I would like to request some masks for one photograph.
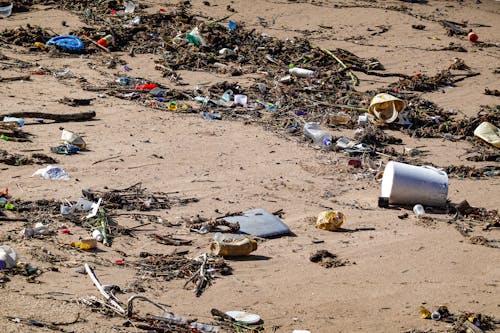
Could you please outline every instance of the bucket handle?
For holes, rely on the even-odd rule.
[[[437,168],[429,165],[426,165],[421,167],[426,168],[434,171],[442,175],[448,175],[444,171]]]

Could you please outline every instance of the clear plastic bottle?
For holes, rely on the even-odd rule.
[[[329,132],[321,128],[320,124],[313,122],[307,122],[304,126],[304,135],[308,138],[310,138],[314,143],[319,145],[324,148],[329,148],[332,144],[332,137]]]

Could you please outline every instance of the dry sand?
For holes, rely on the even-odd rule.
[[[471,244],[440,214],[432,224],[421,224],[412,215],[404,221],[397,217],[406,210],[384,210],[376,207],[381,185],[372,178],[357,177],[347,166],[344,154],[319,151],[302,139],[292,139],[257,126],[228,121],[206,121],[201,116],[163,112],[111,97],[97,98],[97,93],[82,91],[76,79],[59,80],[47,75],[32,75],[31,81],[1,82],[1,112],[30,111],[61,113],[96,110],[96,121],[58,124],[25,125],[25,129],[34,135],[32,143],[2,142],[0,147],[14,153],[27,149],[47,150],[58,143],[61,125],[84,136],[90,150],[73,156],[54,156],[73,179],[69,181],[52,181],[29,177],[39,166],[2,166],[0,187],[7,187],[12,197],[24,200],[48,198],[77,200],[82,189],[123,188],[139,182],[152,191],[178,192],[181,197],[196,197],[200,201],[158,212],[166,222],[181,223],[181,217],[219,215],[214,211],[226,212],[263,208],[269,211],[284,210],[283,219],[296,235],[264,241],[251,259],[229,261],[235,274],[220,278],[200,297],[182,287],[184,280],[146,283],[143,295],[167,305],[177,314],[210,321],[210,309],[245,310],[262,316],[267,332],[290,332],[294,329],[308,329],[312,332],[401,332],[413,329],[446,331],[446,323],[420,319],[418,308],[424,302],[430,309],[445,304],[453,312],[479,312],[499,317],[500,253],[497,249]],[[363,58],[377,57],[389,72],[436,74],[458,57],[481,75],[422,96],[447,109],[473,117],[482,105],[498,105],[498,97],[484,95],[484,88],[500,89],[498,75],[492,72],[500,66],[498,47],[477,48],[464,38],[446,36],[443,26],[424,17],[484,24],[474,29],[482,41],[500,44],[500,1],[431,1],[427,4],[412,4],[400,1],[236,1],[193,2],[192,12],[215,18],[227,16],[227,5],[236,10],[231,19],[246,27],[281,38],[305,35],[323,48],[344,48]],[[24,225],[19,222],[1,222],[2,243],[16,248],[21,260],[46,268],[48,264],[34,257],[31,251],[49,250],[66,258],[56,266],[58,271],[45,271],[33,284],[16,275],[0,291],[0,332],[51,331],[8,320],[6,316],[52,322],[71,321],[79,314],[84,321],[63,328],[72,332],[135,332],[123,326],[124,318],[108,318],[73,301],[98,293],[87,276],[74,272],[86,262],[93,263],[102,282],[127,288],[138,279],[132,267],[109,264],[124,257],[128,263],[138,259],[140,251],[171,253],[175,247],[156,244],[146,236],[152,231],[137,231],[137,237],[118,237],[111,248],[100,245],[97,253],[68,252],[62,245],[85,235],[85,230],[67,223],[75,235],[58,234],[52,238],[21,240],[16,234]],[[135,75],[172,86],[153,65],[160,56],[115,54],[134,70],[130,73],[105,68],[97,56],[53,58],[3,44],[0,50],[7,56],[33,62],[52,69],[65,67],[96,85],[119,75]],[[450,178],[449,200],[456,203],[466,199],[472,206],[499,209],[499,177],[477,179]],[[0,29],[35,23],[63,35],[84,25],[76,15],[49,6],[0,19]],[[461,156],[470,145],[465,141],[453,142],[440,139],[417,139],[393,132],[403,140],[405,147],[423,146],[428,152],[427,161],[442,166],[457,164],[479,166],[493,164],[468,162]],[[369,226],[373,231],[331,232],[315,229],[314,216],[329,207],[347,214],[346,230]],[[184,228],[155,224],[147,226],[159,233],[171,233],[194,241],[188,252],[193,256],[206,251],[212,234],[197,235]],[[322,248],[354,263],[329,270],[309,261],[309,254]],[[186,87],[235,79],[226,75],[181,71]],[[360,75],[362,91],[390,83],[396,79]],[[90,106],[74,108],[56,102],[62,97],[96,98]],[[469,53],[424,50],[448,46],[450,42],[465,47]],[[169,5],[159,1],[144,1],[151,13]],[[369,30],[381,25],[389,26],[388,32],[373,36]],[[26,74],[20,69],[1,71],[2,77]],[[130,227],[137,223],[123,216],[117,221]],[[488,238],[499,239],[498,229],[485,234]],[[411,24],[426,24],[424,31],[412,29]],[[263,17],[269,25],[262,28],[256,17]],[[402,6],[412,8],[407,12],[389,9]],[[120,158],[93,163],[116,155]],[[133,292],[118,297],[125,301]]]

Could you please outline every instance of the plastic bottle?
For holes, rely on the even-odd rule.
[[[108,47],[110,44],[114,44],[114,37],[111,35],[106,35],[106,36],[102,38],[97,41],[98,44],[104,47]]]
[[[92,231],[92,237],[98,241],[101,242],[103,241],[103,236],[100,230],[96,229]]]
[[[307,122],[304,126],[304,135],[308,138],[310,138],[314,143],[319,145],[325,148],[332,146],[332,137],[329,132],[321,128],[320,124],[313,122]]]
[[[0,246],[0,270],[7,269],[9,269],[15,266],[17,262],[17,254],[14,249],[9,246],[5,245],[1,245],[3,246]]]
[[[289,69],[289,73],[294,76],[298,77],[307,78],[311,78],[316,77],[316,73],[314,71],[302,68],[296,67]]]

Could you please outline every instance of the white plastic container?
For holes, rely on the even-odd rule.
[[[246,107],[248,99],[249,98],[245,95],[237,94],[238,95],[234,95],[234,102],[236,105],[240,105],[244,107]]]
[[[390,204],[413,205],[418,204],[437,207],[446,205],[448,192],[448,178],[447,173],[430,166],[415,166],[398,162],[390,161],[385,168],[382,180],[381,189],[381,198],[388,198]]]
[[[289,69],[289,73],[294,76],[298,77],[307,78],[309,77],[310,78],[316,77],[316,73],[314,71],[302,68],[296,67]]]
[[[13,5],[12,3],[6,6],[0,7],[0,16],[6,18],[10,16],[12,12]]]
[[[9,269],[15,266],[17,262],[17,254],[14,249],[13,249],[9,246],[5,245],[1,245],[3,246],[0,246],[0,270],[7,269]]]

